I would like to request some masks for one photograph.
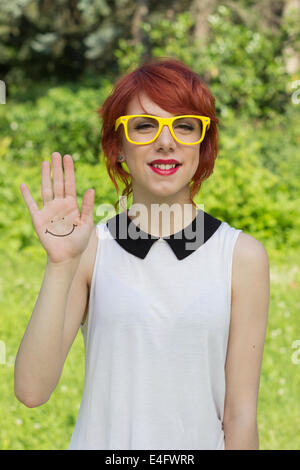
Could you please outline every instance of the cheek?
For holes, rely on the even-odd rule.
[[[126,160],[126,164],[130,173],[134,179],[135,175],[137,178],[141,178],[145,171],[145,167],[147,160],[147,159],[143,153],[135,150],[136,149],[131,149],[130,153],[127,154]]]
[[[190,155],[190,163],[187,167],[189,170],[189,179],[192,179],[196,172],[199,164],[199,151],[195,152],[194,151],[192,155]]]
[[[199,148],[198,150],[191,153],[187,159],[188,160],[190,161],[190,167],[194,169],[195,170],[197,169],[199,162]]]
[[[131,149],[129,153],[130,157],[126,159],[128,160],[129,164],[133,171],[139,171],[144,169],[146,164],[147,164],[147,153],[146,149],[140,149],[136,147],[138,146],[133,146],[135,147]],[[149,161],[149,156],[148,159]]]

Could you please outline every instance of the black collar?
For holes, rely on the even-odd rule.
[[[177,258],[181,260],[187,257],[202,245],[216,232],[222,221],[199,209],[197,216],[193,220],[190,225],[186,227],[181,231],[166,237],[156,237],[141,230],[130,218],[126,211],[118,214],[107,221],[106,224],[111,234],[118,244],[128,252],[142,259],[145,258],[153,244],[161,238],[167,241]],[[192,247],[187,248],[186,244],[192,244]],[[196,238],[196,227],[198,236]]]

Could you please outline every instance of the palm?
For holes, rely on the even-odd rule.
[[[75,177],[72,158],[64,159],[65,169],[65,184],[63,184],[61,162],[60,158],[54,154],[55,158],[54,177],[54,198],[53,195],[50,178],[50,167],[46,165],[42,166],[42,194],[44,202],[43,208],[39,210],[28,189],[25,185],[21,189],[24,198],[32,217],[32,221],[37,234],[51,261],[56,263],[64,261],[81,255],[87,245],[93,226],[92,211],[93,213],[93,191],[87,191],[84,195],[82,206],[82,214],[80,214],[76,198]]]
[[[65,258],[72,258],[83,251],[89,238],[90,232],[90,227],[85,223],[80,220],[80,214],[76,199],[69,197],[61,199],[55,199],[46,204],[44,207],[33,221],[37,233],[42,244],[48,253],[52,254],[53,261]]]

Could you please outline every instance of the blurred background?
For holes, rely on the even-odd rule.
[[[84,346],[80,330],[68,355],[59,384],[46,404],[37,408],[27,408],[14,397],[13,367],[16,355],[41,287],[47,256],[40,244],[19,187],[24,181],[41,209],[41,162],[51,159],[51,152],[70,153],[74,159],[79,207],[84,193],[90,187],[95,189],[95,224],[100,223],[96,206],[105,203],[113,204],[119,198],[106,172],[100,141],[101,122],[96,112],[119,77],[152,57],[172,57],[182,60],[203,78],[214,95],[219,119],[220,149],[214,172],[203,185],[195,201],[204,205],[204,210],[253,236],[264,245],[269,255],[271,275],[271,296],[268,327],[263,359],[258,407],[260,449],[300,449],[300,412],[299,408],[300,372],[300,193],[299,189],[300,173],[300,0],[241,0],[237,1],[223,0],[113,0],[0,0],[0,315],[0,449],[67,449],[78,413],[84,382]]]

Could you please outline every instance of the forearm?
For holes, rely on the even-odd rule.
[[[58,381],[62,370],[62,349],[64,318],[68,292],[78,265],[78,259],[59,267],[47,263],[41,289],[36,303],[16,357],[14,373],[15,381],[15,394],[17,398],[28,406],[37,406],[48,400]]]
[[[259,438],[257,422],[256,420],[244,419],[236,419],[226,423],[224,423],[225,445],[225,450],[259,450]]]

